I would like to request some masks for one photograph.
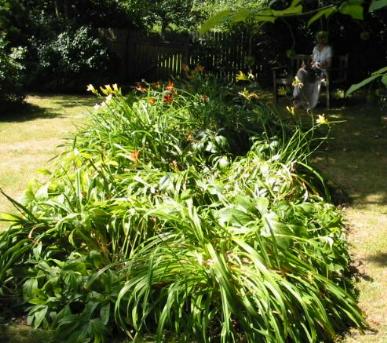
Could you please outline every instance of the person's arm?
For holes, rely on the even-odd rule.
[[[311,57],[311,59],[310,63],[312,66],[316,64],[317,62],[317,48],[316,45],[313,49]]]

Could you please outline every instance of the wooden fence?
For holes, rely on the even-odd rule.
[[[231,80],[239,70],[251,70],[256,73],[261,69],[260,65],[254,60],[253,43],[253,38],[243,33],[232,33],[214,32],[201,36],[197,34],[177,34],[163,38],[158,35],[145,34],[141,32],[131,32],[112,30],[102,32],[114,52],[119,56],[120,64],[119,68],[123,78],[129,81],[134,81],[144,79],[152,81],[180,75],[182,71],[182,64],[193,66],[200,64],[207,70],[222,78]]]

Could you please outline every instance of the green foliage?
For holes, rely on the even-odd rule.
[[[385,0],[373,0],[369,8],[369,12],[373,12],[381,9],[387,7],[387,1]]]
[[[214,1],[198,2],[194,0],[128,0],[124,0],[122,5],[130,16],[137,17],[139,22],[150,30],[159,28],[164,33],[167,29],[182,30],[195,30],[197,27],[199,22],[208,15],[207,6]]]
[[[0,34],[0,103],[4,103],[18,101],[23,98],[23,93],[24,65],[25,49],[21,47],[8,49],[8,44],[4,38]]]
[[[351,85],[351,87],[347,90],[346,95],[348,96],[355,92],[356,91],[362,88],[366,85],[378,79],[380,79],[384,86],[387,88],[387,67],[384,67],[372,73],[370,77],[367,78],[356,84]],[[374,0],[371,4],[369,10],[369,12],[373,12],[377,10],[379,10],[386,7],[387,6],[387,2],[386,1],[378,0]]]
[[[340,6],[336,5],[331,5],[324,7],[320,9],[309,19],[308,24],[309,26],[315,22],[319,19],[323,17],[327,18],[332,15],[338,13],[351,16],[353,19],[360,20],[364,20],[364,6],[363,8],[364,0],[349,0],[341,3]]]
[[[75,89],[83,88],[88,80],[96,80],[95,74],[98,73],[100,77],[105,74],[110,64],[108,51],[94,33],[91,28],[84,26],[76,29],[70,28],[54,37],[49,40],[39,40],[32,38],[30,43],[37,56],[37,66],[35,78],[45,89],[52,89],[53,87],[63,89],[70,88]]]
[[[364,10],[363,5],[364,1],[362,0],[348,0],[344,2],[338,7],[338,11],[343,14],[351,16],[353,19],[357,19],[360,20],[364,19],[364,13],[363,15]]]
[[[119,2],[112,0],[97,1],[93,0],[76,0],[60,1],[38,0],[19,0],[17,1],[1,1],[0,6],[0,29],[6,32],[11,46],[25,46],[28,52],[27,67],[29,71],[27,81],[29,89],[48,90],[80,90],[89,81],[101,82],[107,78],[107,72],[111,67],[111,72],[116,71],[112,68],[111,60],[106,47],[98,37],[98,27],[111,27],[113,22],[115,27],[125,27],[130,28],[136,25],[131,19]]]
[[[294,16],[302,13],[302,6],[299,0],[293,0],[291,4],[287,8],[279,10],[272,9],[265,3],[261,3],[259,7],[242,8],[236,9],[227,9],[214,15],[202,24],[200,30],[203,34],[216,26],[223,25],[232,25],[241,22],[250,21],[257,24],[269,22],[274,22],[278,18],[289,16]]]
[[[315,14],[308,20],[308,26],[312,25],[312,24],[318,20],[323,17],[327,18],[333,14],[338,12],[336,8],[332,6],[333,7],[328,7],[320,10]]]
[[[102,341],[118,329],[133,340],[152,333],[157,341],[173,340],[206,342],[215,341],[281,342],[329,340],[349,323],[361,326],[364,319],[354,300],[349,273],[349,259],[341,216],[333,206],[323,201],[319,194],[322,185],[317,174],[308,164],[308,157],[318,142],[315,126],[304,133],[299,127],[284,123],[279,116],[259,101],[259,96],[252,89],[240,90],[230,86],[224,88],[199,72],[182,90],[172,84],[137,85],[136,93],[124,97],[116,85],[96,89],[90,85],[89,89],[103,100],[91,115],[91,122],[71,143],[58,161],[58,166],[46,184],[32,184],[26,193],[23,204],[10,199],[20,213],[2,217],[10,222],[10,229],[0,234],[0,283],[3,296],[11,294],[23,298],[28,309],[28,320],[33,325],[56,329],[60,337],[70,342]],[[236,139],[238,135],[247,137],[248,153],[242,155]]]
[[[387,86],[387,67],[384,67],[371,74],[371,76],[367,78],[356,84],[351,85],[351,87],[347,90],[346,95],[348,96],[372,82],[377,79],[380,79],[385,86],[386,88]]]

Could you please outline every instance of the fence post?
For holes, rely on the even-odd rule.
[[[185,41],[183,52],[182,55],[182,64],[189,65],[190,55],[190,44],[188,40]],[[181,70],[180,71],[181,73]]]

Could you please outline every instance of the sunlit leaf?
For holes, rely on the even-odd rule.
[[[361,88],[370,83],[376,79],[383,76],[383,77],[386,75],[382,75],[387,72],[387,67],[384,67],[372,73],[370,77],[367,78],[356,84],[351,85],[351,87],[347,90],[346,95],[346,96],[350,95]]]
[[[324,9],[320,10],[308,20],[308,26],[309,26],[322,17],[325,16],[326,18],[338,11],[337,10],[336,7],[331,7]]]
[[[343,2],[341,6],[339,8],[339,12],[343,14],[351,16],[354,19],[364,20],[364,15],[363,0],[349,0],[344,2]]]
[[[387,6],[387,0],[372,0],[372,1],[369,8],[369,12],[373,12],[381,9]]]
[[[242,8],[244,9],[239,9],[232,14],[231,18],[231,22],[233,23],[237,23],[243,21],[245,21],[251,14],[249,9],[248,9]]]
[[[226,10],[219,12],[212,16],[204,22],[201,26],[199,30],[200,33],[205,33],[217,26],[223,24],[232,17],[233,13],[233,11],[229,10]]]

